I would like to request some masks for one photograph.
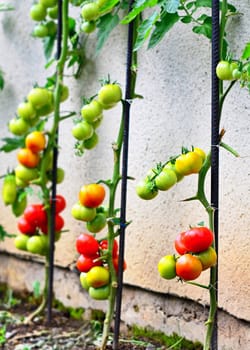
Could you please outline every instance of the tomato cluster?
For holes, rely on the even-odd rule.
[[[149,171],[145,179],[141,180],[136,187],[136,192],[139,197],[143,199],[148,200],[155,198],[160,191],[164,191],[168,190],[174,186],[178,182],[182,180],[184,176],[186,176],[199,173],[201,169],[206,158],[205,152],[199,148],[195,147],[190,151],[183,148],[183,153],[167,162],[163,165],[159,164],[154,168]]]
[[[39,1],[33,4],[30,10],[30,17],[33,21],[38,22],[35,26],[32,33],[34,37],[44,38],[47,37],[53,37],[56,35],[57,31],[57,23],[56,19],[58,18],[58,1],[56,0],[39,0]]]
[[[93,299],[102,300],[107,299],[109,295],[110,291],[110,274],[107,261],[108,253],[108,242],[106,239],[102,239],[99,241],[93,236],[87,233],[83,233],[78,236],[76,243],[76,251],[80,254],[77,261],[76,266],[80,273],[80,282],[83,288],[87,290],[89,294]],[[118,273],[118,244],[115,239],[113,242],[112,255],[112,259],[114,268]],[[124,271],[126,268],[126,262],[124,262]]]
[[[20,232],[16,237],[14,241],[15,247],[18,249],[28,251],[35,254],[46,255],[48,252],[49,247],[48,232],[48,221],[46,207],[42,204],[31,204],[26,207],[24,211],[22,216],[18,220],[17,225]],[[57,195],[55,201],[55,225],[56,241],[60,238],[61,232],[64,226],[64,220],[60,213],[66,208],[66,203],[65,198],[61,195]]]
[[[114,6],[110,7],[105,10],[105,7],[108,2],[108,0],[97,0],[93,1],[85,2],[81,9],[81,16],[83,20],[82,24],[81,25],[81,29],[84,33],[89,34],[96,30],[96,24],[99,18],[104,15],[111,11],[112,11]]]
[[[160,276],[166,279],[174,279],[176,276],[184,280],[189,281],[198,278],[203,271],[215,265],[217,260],[217,255],[212,245],[214,237],[212,231],[206,227],[194,227],[184,232],[179,233],[176,238],[174,244],[176,252],[181,255],[177,256],[174,255],[167,255],[161,258],[158,264],[158,269]]]
[[[98,97],[91,100],[91,101],[83,105],[81,112],[81,117],[72,128],[72,134],[81,144],[81,148],[82,150],[86,149],[89,150],[94,148],[98,143],[99,139],[97,134],[96,129],[100,126],[103,119],[103,110],[112,108],[120,101],[122,97],[122,93],[121,89],[119,85],[115,83],[107,83],[102,86],[98,93]]]
[[[82,186],[79,192],[79,201],[73,205],[71,212],[72,216],[77,220],[86,222],[87,229],[91,232],[94,233],[100,232],[106,225],[107,221],[106,220],[106,215],[105,208],[101,205],[105,197],[105,190],[103,186],[99,184],[90,184]]]

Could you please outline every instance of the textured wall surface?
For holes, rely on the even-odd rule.
[[[128,265],[124,278],[128,284],[156,292],[183,297],[197,301],[202,305],[208,301],[206,291],[189,285],[163,280],[158,276],[157,264],[161,256],[173,253],[173,240],[178,233],[201,221],[207,222],[206,212],[195,202],[182,203],[181,200],[196,194],[196,176],[189,177],[166,193],[161,193],[152,201],[142,201],[135,194],[136,183],[158,162],[178,153],[181,147],[194,145],[209,151],[210,141],[210,45],[207,40],[192,33],[190,27],[178,24],[155,49],[139,51],[138,68],[137,92],[145,97],[133,102],[131,110],[131,135],[129,149],[129,174],[137,179],[128,183],[128,219],[133,221],[126,231],[126,258]],[[248,92],[238,86],[233,89],[225,103],[222,118],[222,125],[226,130],[224,141],[229,144],[239,152],[240,157],[236,158],[222,149],[220,155],[220,235],[219,258],[219,307],[237,318],[250,321],[249,266],[250,183],[249,162],[249,129],[250,101]],[[51,72],[44,69],[45,62],[40,41],[30,37],[33,25],[27,14],[30,6],[30,2],[13,1],[17,10],[10,13],[0,13],[0,65],[5,73],[6,87],[0,94],[0,129],[1,137],[10,136],[7,130],[7,123],[15,114],[17,105],[21,102],[36,82],[42,85]],[[104,121],[99,130],[100,141],[97,147],[80,158],[74,155],[74,141],[71,135],[72,120],[61,122],[59,139],[60,145],[59,165],[65,169],[66,174],[65,181],[58,186],[58,192],[66,196],[68,205],[64,215],[68,231],[57,244],[56,264],[66,266],[74,261],[77,256],[75,249],[75,239],[86,227],[71,218],[70,209],[77,200],[77,194],[81,186],[86,183],[110,178],[112,174],[112,153],[111,144],[116,138],[121,108],[117,107],[105,113]],[[99,88],[98,80],[110,74],[111,78],[120,82],[124,89],[126,54],[126,36],[125,27],[114,32],[100,55],[96,59],[94,51],[95,34],[89,41],[86,50],[86,63],[81,76],[77,81],[69,77],[64,78],[70,89],[70,98],[63,106],[64,110],[74,110],[80,112],[82,96],[93,96]],[[239,56],[245,43],[249,40],[249,21],[250,11],[249,0],[245,0],[236,5],[245,15],[229,21],[229,40],[234,56]],[[0,203],[0,223],[9,232],[16,232],[16,223],[9,208]],[[15,154],[6,154],[0,153],[0,175],[5,174],[7,167],[13,169],[16,164]],[[1,244],[0,249],[16,252],[10,239]],[[208,282],[208,273],[204,273],[198,282]],[[209,197],[209,178],[207,186]]]

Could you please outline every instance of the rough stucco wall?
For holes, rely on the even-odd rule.
[[[142,49],[139,53],[137,92],[144,96],[144,100],[134,100],[131,111],[131,130],[129,164],[129,175],[134,176],[137,180],[128,184],[128,218],[133,220],[126,233],[126,257],[128,268],[124,276],[127,283],[158,292],[168,293],[193,299],[202,303],[207,302],[207,292],[201,289],[171,281],[164,281],[158,276],[157,265],[159,258],[173,251],[173,241],[177,233],[198,222],[207,220],[204,210],[196,203],[180,203],[181,199],[189,197],[195,193],[196,177],[187,178],[173,189],[148,202],[140,200],[135,193],[136,182],[157,162],[163,161],[172,155],[178,153],[182,145],[188,146],[195,145],[208,150],[210,141],[210,46],[206,39],[194,35],[189,27],[180,24],[153,50]],[[249,116],[250,99],[247,91],[236,87],[225,104],[221,125],[226,129],[225,142],[236,148],[242,157],[236,159],[225,151],[221,150],[220,199],[219,306],[235,316],[246,320],[250,320],[249,283],[249,265],[248,252],[249,240],[248,229],[250,221],[248,210],[250,206],[249,199]],[[45,62],[43,56],[41,43],[30,36],[33,26],[27,15],[30,3],[13,1],[17,11],[10,13],[0,14],[1,24],[0,28],[1,68],[5,71],[6,87],[0,94],[0,116],[1,138],[8,135],[6,124],[14,115],[18,105],[36,82],[43,84],[50,72],[43,69]],[[76,201],[78,191],[82,184],[111,177],[112,152],[111,144],[116,138],[120,110],[120,106],[106,113],[103,123],[99,130],[100,142],[94,151],[88,152],[80,159],[74,155],[73,147],[74,141],[71,135],[72,122],[68,120],[61,124],[59,137],[61,150],[58,164],[66,170],[66,177],[64,183],[58,186],[58,192],[66,196],[69,203],[64,215],[68,231],[57,244],[56,263],[65,267],[77,257],[74,246],[76,236],[84,230],[84,224],[75,221],[71,218],[70,209]],[[80,110],[81,95],[91,96],[99,89],[98,79],[110,73],[112,79],[118,80],[124,88],[126,53],[126,32],[121,29],[114,32],[99,57],[94,57],[94,34],[88,45],[86,66],[79,81],[67,78],[65,82],[70,85],[71,94],[69,99],[62,108],[66,110]],[[236,6],[246,14],[235,21],[232,25],[232,34],[228,37],[236,56],[241,52],[243,43],[249,41],[249,0],[245,0]],[[16,224],[9,209],[0,203],[0,223],[10,232],[16,232]],[[0,175],[6,172],[6,166],[13,168],[16,164],[15,154],[1,154]],[[9,239],[0,248],[15,251]],[[206,282],[209,274],[205,272],[197,282]]]

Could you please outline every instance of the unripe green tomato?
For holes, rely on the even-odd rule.
[[[60,99],[60,102],[63,102],[68,99],[69,95],[69,88],[65,85],[62,86],[62,87]]]
[[[105,285],[107,286],[100,287],[98,288],[90,287],[88,291],[91,298],[97,300],[104,300],[108,299],[110,293],[110,289],[109,285]]]
[[[101,231],[106,225],[106,215],[102,213],[97,213],[94,219],[90,221],[88,221],[86,225],[89,232],[90,231],[92,233],[97,233]]]
[[[16,185],[21,188],[24,188],[28,186],[30,184],[27,182],[22,180],[16,176],[15,179],[16,177]]]
[[[88,139],[93,136],[94,130],[94,129],[92,125],[87,122],[88,121],[83,120],[82,122],[76,124],[72,129],[72,135],[78,140],[84,140]]]
[[[44,116],[48,115],[54,111],[54,107],[53,103],[49,103],[45,105],[38,109],[37,108],[37,113],[38,117]]]
[[[26,196],[21,196],[21,198],[18,196],[15,201],[12,205],[12,210],[13,214],[17,217],[23,214],[24,211],[27,205],[27,196],[25,195]]]
[[[48,32],[48,36],[55,36],[57,32],[57,25],[54,21],[50,21],[46,23],[46,25]]]
[[[92,100],[91,102],[83,106],[81,110],[81,114],[84,119],[89,123],[92,123],[99,119],[102,114],[102,109],[103,111],[101,104],[96,100]]]
[[[88,22],[86,21],[82,23],[81,26],[81,31],[87,34],[89,34],[95,31],[96,27],[96,23],[97,22],[93,21]]]
[[[34,254],[38,254],[42,255],[44,251],[44,243],[42,238],[41,240],[41,236],[37,235],[36,235],[29,237],[29,238],[27,242],[27,251],[28,251]]]
[[[53,19],[57,19],[58,17],[58,6],[53,6],[55,7],[48,8],[47,11],[48,16]]]
[[[30,16],[32,20],[37,21],[43,21],[45,19],[46,15],[46,9],[42,4],[38,3],[33,5],[32,6],[30,10]]]
[[[29,93],[27,97],[28,101],[33,105],[35,109],[38,109],[48,104],[50,104],[51,100],[51,92],[46,89],[47,88],[43,88],[35,87],[37,88],[33,88]]]
[[[92,123],[90,124],[92,125],[94,129],[96,129],[101,125],[103,118],[103,114],[102,114],[97,118],[99,119],[97,119]]]
[[[176,277],[176,261],[174,256],[172,255],[167,255],[163,257],[162,257],[159,262],[158,265],[158,270],[161,277],[167,279],[172,279]]]
[[[46,25],[44,24],[39,24],[35,26],[33,30],[33,36],[41,38],[43,38],[47,36],[48,36],[48,29]]]
[[[136,188],[136,192],[137,194],[141,199],[148,200],[152,199],[156,197],[158,193],[158,189],[154,187],[152,182],[146,180],[142,180],[137,184]]]
[[[13,205],[14,201],[15,202],[17,195],[17,191],[16,180],[15,175],[9,174],[4,177],[2,188],[2,198],[5,205]]]
[[[85,272],[81,272],[80,275],[80,283],[83,289],[87,290],[88,291],[90,286],[88,284],[86,278],[87,273]]]
[[[222,61],[219,62],[216,68],[216,72],[217,76],[220,80],[232,80],[232,72],[230,63],[227,61],[222,60]]]
[[[83,141],[84,148],[89,150],[94,148],[98,143],[99,142],[99,138],[97,134],[95,133],[97,132],[94,132],[91,138],[88,139]]]
[[[17,249],[27,251],[27,242],[29,238],[29,236],[24,234],[19,234],[15,237],[14,241],[14,245]]]
[[[170,169],[174,171],[176,175],[177,179],[177,182],[180,182],[184,177],[185,176],[177,172],[176,168],[174,163],[169,162],[164,166],[163,170]]]
[[[14,118],[12,119],[11,119],[8,125],[9,131],[13,134],[17,136],[19,136],[23,135],[29,130],[30,126],[30,125],[27,121],[22,118]]]
[[[232,72],[232,76],[234,80],[237,80],[241,78],[242,74],[242,72],[240,70],[236,69],[235,68]]]
[[[162,170],[160,174],[156,176],[155,181],[156,185],[159,190],[165,191],[169,189],[176,184],[177,180],[177,178],[176,174],[173,170],[169,169],[164,169],[166,170]]]
[[[107,84],[103,86],[102,87],[98,93],[98,100],[101,104],[104,109],[108,109],[113,107],[121,100],[122,96],[122,92],[121,87],[117,84]]]
[[[36,111],[32,104],[29,102],[23,102],[19,104],[17,108],[17,112],[18,116],[22,118],[27,121],[31,121],[30,120],[35,118],[36,116]]]
[[[63,182],[65,174],[64,169],[63,169],[59,167],[56,170],[56,183],[59,184]],[[52,181],[52,171],[50,170],[48,171],[47,172],[47,176],[49,181]]]
[[[96,208],[91,208],[81,205],[79,202],[74,204],[71,210],[71,216],[77,220],[86,221],[84,222],[90,221],[94,219],[96,215]]]
[[[47,7],[52,7],[56,6],[58,1],[56,0],[39,0],[39,1],[44,7],[49,8]]]
[[[98,5],[94,2],[90,3],[88,3],[83,6],[81,10],[81,15],[85,21],[89,22],[92,21],[96,20],[99,16],[99,9]]]

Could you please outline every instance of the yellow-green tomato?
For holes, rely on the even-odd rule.
[[[99,16],[99,8],[97,4],[98,3],[92,2],[84,5],[81,10],[81,15],[84,20],[87,21],[87,22],[96,20]]]
[[[203,271],[211,267],[216,265],[217,261],[217,254],[215,250],[211,245],[208,249],[199,253],[196,253],[195,256],[200,260],[202,265],[202,269]]]
[[[180,182],[184,177],[184,175],[183,175],[178,172],[177,171],[174,163],[170,162],[169,162],[164,166],[163,170],[170,169],[174,171],[176,175],[177,179],[177,182]]]
[[[94,266],[87,272],[86,277],[87,284],[91,287],[98,288],[106,285],[109,283],[110,275],[108,269],[102,266]]]
[[[88,285],[86,277],[87,273],[85,272],[81,272],[80,275],[80,283],[82,287],[83,288],[88,291],[90,286]]]
[[[167,255],[163,257],[162,257],[159,262],[158,265],[158,270],[161,277],[165,279],[172,279],[176,277],[176,261],[174,256],[172,255]]]
[[[27,241],[27,251],[28,251],[34,254],[38,254],[42,255],[44,251],[44,242],[39,235],[35,235],[30,237],[29,238]]]
[[[93,220],[96,216],[96,208],[92,208],[84,206],[80,203],[79,202],[74,204],[71,210],[71,216],[77,220],[85,221],[85,222]]]
[[[90,124],[94,122],[98,119],[99,119],[102,114],[103,109],[100,103],[96,100],[92,100],[91,102],[83,106],[81,110],[81,114],[84,119]]]
[[[30,125],[27,121],[22,118],[14,118],[12,119],[11,119],[8,125],[9,131],[13,134],[17,136],[19,136],[23,135],[29,130],[30,126]]]
[[[14,203],[16,199],[17,195],[17,190],[16,179],[15,175],[11,174],[4,176],[4,178],[2,188],[2,198],[5,205],[9,205]]]
[[[223,60],[219,62],[216,68],[216,72],[217,76],[220,80],[232,80],[232,72],[230,63],[227,61]]]
[[[23,214],[24,211],[27,205],[27,197],[26,195],[17,196],[17,197],[12,205],[12,211],[15,216],[18,217]]]
[[[41,88],[37,87],[38,88],[33,88],[29,93],[27,97],[28,101],[33,105],[35,109],[38,109],[46,105],[51,103],[51,92],[49,91],[45,88]]]
[[[101,104],[104,109],[108,109],[113,107],[114,106],[121,100],[122,96],[122,92],[121,87],[117,84],[107,84],[103,86],[102,87],[98,93],[98,100]]]
[[[97,213],[94,219],[90,221],[88,221],[86,225],[89,232],[90,231],[92,233],[97,233],[101,231],[106,225],[106,215],[103,213]]]
[[[97,22],[93,21],[88,22],[84,21],[81,26],[81,31],[82,31],[87,34],[89,34],[93,32],[94,30],[95,32],[96,27],[96,23]]]
[[[17,113],[19,116],[20,117],[28,121],[35,118],[36,116],[36,111],[32,104],[29,102],[23,102],[19,104],[17,108]]]
[[[137,194],[141,199],[148,200],[152,199],[156,197],[158,193],[158,190],[151,181],[149,181],[146,179],[144,179],[139,182],[136,187],[136,192]]]
[[[44,20],[46,16],[46,9],[42,4],[38,3],[37,3],[33,5],[32,6],[30,10],[30,13],[29,13],[32,20],[36,21],[40,21],[39,22]]]
[[[15,168],[15,174],[17,178],[22,180],[22,181],[26,182],[26,183],[31,181],[37,179],[39,174],[38,173],[38,169],[36,168],[28,168],[20,164]]]
[[[176,174],[173,170],[169,169],[164,169],[164,170],[160,172],[160,174],[156,176],[155,181],[156,185],[159,190],[165,191],[169,189],[176,184],[177,180],[177,178]]]
[[[196,152],[192,151],[185,154],[181,154],[176,160],[175,165],[177,172],[185,176],[192,174],[199,173],[200,170],[202,166],[203,162],[202,157]]]
[[[29,238],[29,236],[24,234],[19,234],[15,237],[14,241],[14,245],[17,249],[26,251],[27,249],[27,242]]]
[[[84,140],[88,139],[93,136],[94,130],[94,129],[92,125],[87,122],[87,121],[84,120],[80,122],[73,126],[72,131],[72,135],[78,140]]]

